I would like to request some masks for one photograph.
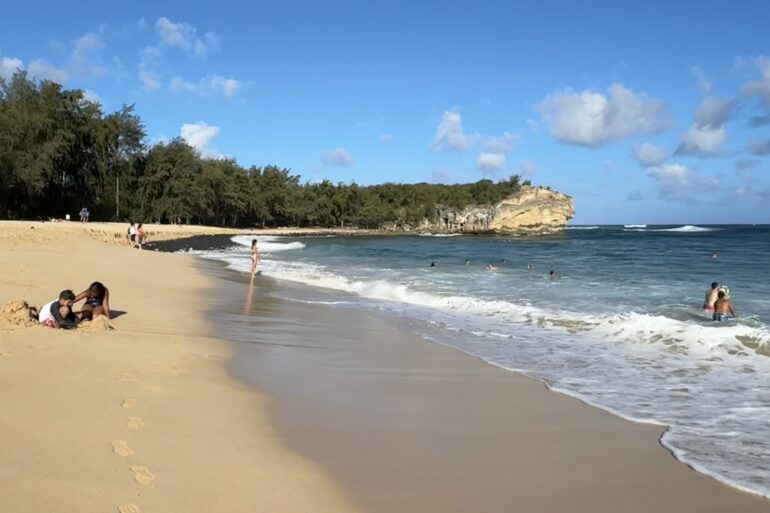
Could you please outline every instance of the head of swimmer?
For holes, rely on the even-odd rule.
[[[712,282],[711,285],[711,289],[713,290],[718,288],[719,286],[718,282]]]
[[[253,239],[251,243],[251,248],[253,249],[257,244],[257,239]]]

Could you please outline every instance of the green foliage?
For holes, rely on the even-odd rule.
[[[101,105],[88,101],[81,90],[67,90],[50,81],[34,82],[22,71],[7,81],[0,78],[0,218],[62,217],[66,213],[73,215],[84,205],[91,208],[93,220],[123,220],[197,223],[226,226],[309,226],[377,228],[386,223],[417,223],[426,218],[435,219],[440,208],[458,208],[473,204],[494,204],[522,187],[518,175],[496,182],[484,179],[472,184],[400,184],[390,183],[368,186],[330,182],[304,183],[288,169],[272,166],[244,168],[231,159],[206,159],[180,138],[147,147],[145,129],[133,106],[125,106],[115,113],[103,114]]]

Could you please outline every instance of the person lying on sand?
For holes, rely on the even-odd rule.
[[[77,295],[74,299],[73,304],[85,299],[85,303],[82,308],[81,315],[81,321],[90,320],[99,315],[105,315],[108,319],[110,318],[109,297],[109,291],[102,283],[97,281],[92,283],[89,288]]]
[[[53,328],[71,329],[77,327],[77,319],[72,310],[71,306],[74,302],[75,298],[75,293],[68,289],[61,292],[58,300],[51,301],[43,306],[40,311],[38,319],[41,325]]]

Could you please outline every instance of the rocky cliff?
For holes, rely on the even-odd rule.
[[[469,206],[462,209],[439,208],[436,221],[425,221],[413,229],[416,231],[438,233],[482,233],[489,232],[502,233],[543,234],[557,232],[563,230],[569,220],[574,217],[574,205],[571,197],[561,193],[540,187],[525,187],[517,193],[494,205]]]

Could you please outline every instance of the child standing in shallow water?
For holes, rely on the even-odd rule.
[[[251,253],[252,267],[251,276],[253,277],[256,275],[259,258],[259,253],[257,245],[257,239],[253,239],[251,246]]]

